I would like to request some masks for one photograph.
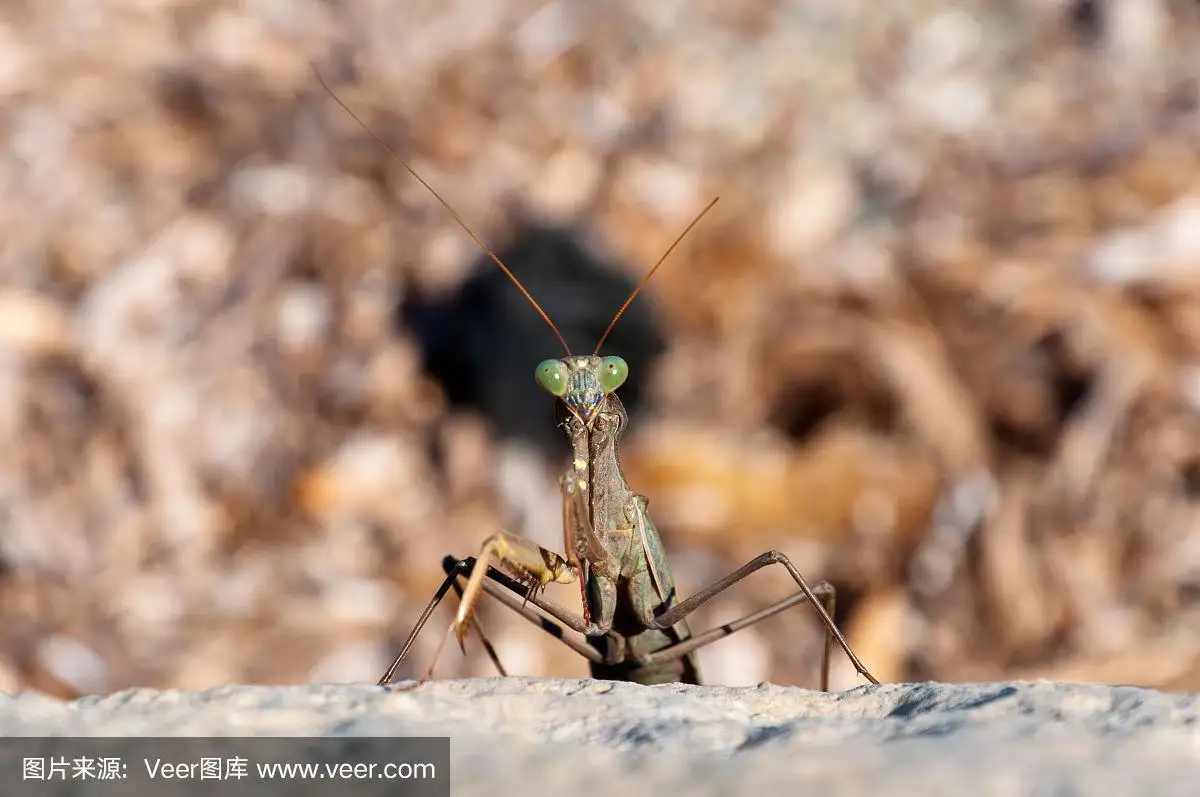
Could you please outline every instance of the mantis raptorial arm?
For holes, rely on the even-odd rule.
[[[589,661],[595,663],[610,663],[624,654],[623,648],[619,644],[611,647],[609,657],[579,639],[563,633],[567,628],[560,617],[572,617],[570,612],[536,596],[522,595],[526,586],[494,568],[479,568],[475,556],[460,560],[448,555],[442,560],[446,579],[422,612],[399,653],[377,684],[383,686],[390,685],[398,668],[431,615],[453,585],[461,600],[464,593],[457,580],[477,572],[486,572],[487,578],[481,582],[483,591],[566,645]],[[449,633],[454,627],[453,621],[448,627],[424,676],[401,690],[416,688],[431,678]],[[478,622],[478,618],[472,613],[471,622],[480,636],[484,649],[501,675],[507,674]],[[549,618],[528,607],[526,603],[531,603]],[[577,624],[583,621],[575,617]]]
[[[486,539],[480,549],[475,566],[465,588],[454,622],[454,629],[460,648],[464,648],[466,631],[490,564],[494,561],[503,565],[518,576],[519,580],[528,581],[530,594],[535,594],[550,583],[570,584],[578,579],[578,572],[563,556],[540,546],[526,538],[500,530]]]
[[[568,471],[561,480],[565,549],[584,561],[582,566],[523,537],[502,531],[492,535],[482,544],[479,556],[461,560],[447,556],[443,564],[447,579],[423,611],[399,654],[379,681],[380,686],[389,684],[417,635],[451,586],[460,594],[460,606],[447,632],[454,630],[460,646],[464,647],[467,624],[475,624],[490,657],[503,674],[503,668],[478,625],[474,610],[481,592],[487,593],[559,639],[593,663],[611,663],[603,655],[580,640],[563,635],[563,627],[585,635],[607,634],[611,626],[613,610],[603,611],[600,624],[594,623],[589,612],[586,591],[586,575],[581,579],[578,574],[588,562],[607,563],[607,555],[587,517],[586,483]],[[582,614],[577,614],[541,598],[540,591],[550,583],[568,584],[577,580],[581,583]],[[615,589],[610,579],[602,579],[599,588],[602,604],[615,610]],[[426,675],[413,686],[424,682],[433,672],[444,646],[445,634]],[[490,567],[492,562],[516,574],[516,580]],[[619,643],[609,647],[613,655],[622,656],[623,647]],[[526,603],[531,603],[552,620],[527,609]],[[459,589],[457,579],[470,574],[465,588]]]

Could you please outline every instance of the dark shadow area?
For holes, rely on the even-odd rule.
[[[849,422],[854,422],[883,434],[892,433],[899,425],[900,409],[889,389],[864,367],[857,363],[851,362],[825,371],[790,380],[779,392],[769,415],[770,424],[780,430],[791,440],[799,444],[809,442],[836,418]]]
[[[928,714],[979,709],[995,702],[1012,698],[1019,692],[1016,687],[1009,685],[999,685],[983,694],[964,690],[947,694],[928,689],[914,690],[905,694],[888,715],[887,718],[908,719]]]
[[[751,728],[747,733],[745,740],[735,748],[739,753],[755,749],[776,741],[785,741],[796,735],[793,727],[783,724]]]

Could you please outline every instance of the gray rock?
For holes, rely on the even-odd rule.
[[[862,795],[938,795],[1072,797],[1079,795],[1197,795],[1200,784],[1200,697],[1131,687],[1045,683],[903,684],[862,687],[834,695],[768,684],[753,688],[636,685],[583,680],[513,678],[431,682],[411,692],[389,692],[367,685],[321,685],[286,687],[229,686],[198,692],[132,690],[63,703],[30,692],[0,699],[0,734],[7,736],[58,735],[249,736],[287,735],[362,736],[451,735],[454,795],[514,794],[583,797],[629,795],[805,794],[815,797]]]

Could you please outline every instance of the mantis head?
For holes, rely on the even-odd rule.
[[[629,371],[626,361],[616,356],[583,356],[569,355],[561,359],[548,359],[539,364],[535,371],[536,380],[543,389],[561,400],[569,412],[586,426],[590,427],[609,394],[613,393],[626,381]]]

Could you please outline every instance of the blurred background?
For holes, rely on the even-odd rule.
[[[569,449],[532,369],[562,351],[541,320],[447,213],[318,84],[312,67],[508,261],[580,350],[588,352],[630,288],[713,196],[721,200],[664,264],[604,347],[629,359],[632,423],[621,452],[632,488],[647,496],[685,596],[771,547],[786,552],[806,576],[838,586],[838,623],[880,680],[1052,678],[1200,689],[1200,8],[1194,0],[914,0],[887,4],[862,0],[357,0],[347,3],[306,0],[4,0],[0,5],[0,276],[0,690],[35,689],[64,697],[136,686],[199,688],[230,682],[375,681],[441,580],[443,555],[466,556],[500,526],[561,548],[557,476]],[[811,610],[800,607],[701,651],[709,683],[817,685],[821,633]],[[585,662],[504,608],[486,604],[480,617],[511,674],[584,676]],[[696,631],[758,609],[794,589],[785,572],[755,574],[693,616]],[[493,673],[475,639],[443,656],[439,678]],[[447,604],[430,624],[400,675],[423,673],[453,609]],[[839,655],[835,686],[862,683]],[[566,586],[549,594],[566,605],[579,594]]]

